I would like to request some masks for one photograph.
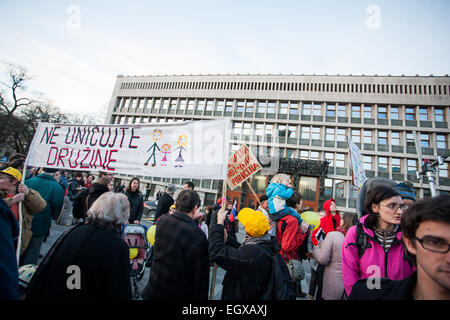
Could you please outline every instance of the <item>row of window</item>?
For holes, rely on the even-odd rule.
[[[334,117],[371,118],[401,120],[399,119],[411,120],[430,121],[433,117],[436,122],[446,122],[446,113],[444,107],[435,107],[434,110],[430,107],[422,106],[417,107],[413,106],[381,105],[348,104],[340,103],[296,102],[282,101],[278,102],[272,101],[251,101],[239,100],[235,102],[234,100],[216,100],[206,99],[202,100],[192,99],[167,99],[159,98],[155,99],[147,98],[131,98],[123,97],[117,99],[114,111],[132,111],[136,112],[138,109],[147,110],[151,112],[162,112],[159,110],[190,111],[241,112],[247,114],[275,114],[277,109],[279,114],[299,115],[298,114],[306,115]]]
[[[348,153],[323,152],[308,150],[301,150],[285,148],[265,147],[259,147],[254,151],[257,156],[265,156],[269,157],[274,156],[284,157],[294,159],[296,158],[310,160],[326,160],[330,162],[329,166],[337,168],[348,168]],[[419,169],[417,159],[413,159],[390,157],[363,155],[364,170],[367,170],[379,172],[385,172],[415,174]],[[444,164],[438,167],[439,177],[449,178],[449,167],[447,161]],[[241,146],[239,145],[232,145],[231,151],[234,152]]]
[[[374,84],[352,83],[310,83],[288,82],[245,82],[199,81],[195,82],[164,81],[160,82],[122,82],[119,89],[126,90],[248,90],[271,91],[299,91],[322,92],[362,93],[389,94],[413,94],[444,95],[448,95],[450,91],[450,85],[424,85],[402,84]]]

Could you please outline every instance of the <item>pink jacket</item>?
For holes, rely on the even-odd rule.
[[[404,246],[402,242],[402,232],[396,234],[397,238],[393,243],[387,254],[378,242],[374,240],[375,235],[373,231],[367,228],[364,223],[368,215],[361,217],[360,222],[362,223],[365,234],[369,236],[368,241],[371,247],[367,248],[361,259],[358,256],[358,251],[355,245],[356,241],[356,226],[352,226],[348,231],[342,246],[342,275],[344,286],[347,296],[349,296],[354,283],[360,279],[385,277],[394,280],[401,280],[409,276],[414,272],[416,268],[410,266],[408,262],[404,259]]]

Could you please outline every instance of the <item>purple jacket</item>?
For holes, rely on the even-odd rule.
[[[393,280],[401,280],[409,276],[415,271],[415,267],[411,267],[408,262],[404,259],[404,246],[402,242],[402,232],[397,232],[395,240],[386,254],[384,250],[380,244],[374,239],[375,235],[373,231],[365,227],[365,221],[369,215],[365,215],[359,220],[363,225],[364,232],[368,237],[368,241],[371,247],[367,248],[361,259],[358,256],[358,251],[356,246],[351,244],[356,244],[356,226],[352,226],[348,231],[342,246],[342,275],[344,286],[347,296],[349,295],[353,286],[359,279],[384,277]]]

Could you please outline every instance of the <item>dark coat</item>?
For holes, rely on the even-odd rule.
[[[96,200],[104,193],[109,192],[109,190],[107,186],[103,184],[98,183],[94,183],[89,190],[87,194],[86,199],[87,209],[89,209]]]
[[[227,271],[223,280],[222,300],[258,300],[261,296],[269,281],[272,268],[272,258],[263,252],[260,247],[264,246],[267,250],[273,254],[279,251],[279,247],[274,238],[262,239],[264,238],[253,238],[251,242],[247,241],[241,246],[235,242],[226,242],[230,245],[225,245],[224,240],[224,226],[219,224],[212,226],[209,249],[210,259]]]
[[[76,225],[68,233],[63,235],[61,242],[57,241],[44,259],[30,283],[26,299],[60,299],[69,300],[80,299],[87,300],[100,299],[113,300],[132,299],[130,275],[129,247],[120,237],[118,230],[95,223]],[[70,290],[67,285],[68,282],[75,283],[68,278],[76,273],[68,271],[68,267],[73,265],[78,266],[80,273],[80,289],[75,288]]]
[[[417,272],[415,272],[411,275],[403,280],[391,280],[387,278],[369,279],[370,283],[374,283],[376,279],[380,281],[380,289],[374,288],[375,289],[370,289],[367,284],[367,279],[363,279],[359,280],[353,285],[352,290],[349,296],[348,300],[413,300],[413,295],[412,295],[417,279]]]
[[[17,240],[19,233],[19,226],[17,221],[7,204],[0,198],[0,280],[0,300],[14,300],[18,298],[19,294],[18,273],[14,240]]]
[[[129,223],[132,224],[136,220],[140,221],[143,213],[143,203],[144,201],[142,193],[138,191],[137,192],[127,191],[125,193],[130,203],[130,212]]]
[[[159,219],[155,236],[155,244],[153,248],[154,255],[150,275],[149,281],[143,292],[142,298],[152,300],[208,300],[209,272],[208,242],[205,235],[192,218],[181,212],[177,211],[170,215],[164,215]]]
[[[52,218],[56,220],[61,212],[64,201],[64,190],[54,178],[47,174],[43,173],[26,181],[25,184],[30,188],[36,190],[47,203],[47,205],[44,210],[34,215],[32,221],[32,229],[33,236],[44,236],[49,232],[51,225],[51,220]]]
[[[162,215],[168,213],[171,205],[173,205],[175,201],[174,201],[173,197],[168,194],[169,193],[164,193],[159,199],[158,201],[156,210],[155,215],[155,221]]]

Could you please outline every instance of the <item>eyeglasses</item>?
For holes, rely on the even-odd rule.
[[[419,241],[424,249],[434,252],[441,253],[448,253],[450,249],[450,244],[446,241],[443,239],[432,237],[426,237],[421,239],[416,237],[417,241]]]
[[[399,205],[392,203],[393,204],[385,205],[381,205],[380,203],[380,206],[386,207],[390,209],[394,212],[395,212],[399,209],[403,210],[402,211],[406,209],[407,207],[405,205],[401,204]]]

